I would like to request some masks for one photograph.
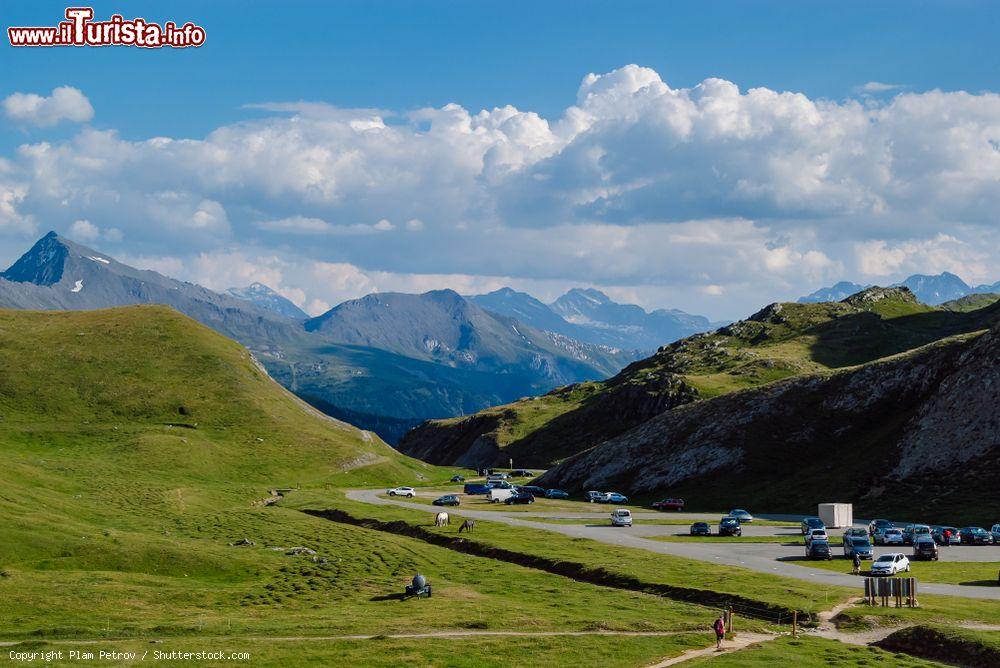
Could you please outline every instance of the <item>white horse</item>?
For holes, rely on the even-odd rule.
[[[448,513],[441,511],[436,516],[435,523],[435,527],[441,527],[446,525],[450,525],[450,518]]]

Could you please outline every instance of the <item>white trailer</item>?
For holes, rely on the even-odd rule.
[[[818,505],[818,515],[827,528],[847,528],[853,526],[853,508],[852,504],[846,503],[822,503]]]
[[[500,503],[516,493],[515,489],[509,488],[494,488],[489,491],[489,501],[493,503]]]

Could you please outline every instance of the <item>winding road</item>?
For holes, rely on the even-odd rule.
[[[636,523],[631,529],[611,527],[604,513],[572,512],[539,513],[520,511],[478,510],[463,508],[448,511],[469,518],[559,533],[574,538],[584,538],[618,546],[645,550],[657,553],[746,568],[756,571],[826,585],[861,589],[862,579],[856,576],[796,565],[791,559],[801,559],[805,548],[774,543],[718,542],[685,543],[650,540],[651,536],[676,534],[684,529],[678,525],[643,524],[641,519],[668,518],[718,521],[718,515],[633,513]],[[920,582],[920,593],[979,599],[1000,600],[1000,586],[971,586]],[[442,509],[415,502],[380,497],[382,490],[373,489],[361,490],[348,490],[347,497],[352,500],[375,505],[394,505],[433,514]],[[1000,547],[950,547],[942,550],[942,561],[1000,561]],[[801,541],[801,535],[794,529],[748,525],[743,535],[772,535],[785,531],[791,540]],[[538,520],[545,519],[591,519],[596,521],[591,524],[563,524]],[[876,552],[893,550],[876,547]]]

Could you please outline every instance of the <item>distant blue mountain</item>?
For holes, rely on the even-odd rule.
[[[937,305],[963,297],[970,294],[1000,292],[1000,281],[991,285],[987,284],[971,287],[959,277],[948,272],[935,275],[915,274],[898,283],[894,283],[890,287],[904,286],[909,288],[920,302],[930,305]],[[801,303],[832,301],[840,301],[851,295],[868,287],[852,282],[842,281],[831,287],[822,288],[797,300]]]
[[[871,286],[845,281],[841,281],[830,287],[820,289],[810,294],[798,299],[799,303],[834,302],[840,301]]]

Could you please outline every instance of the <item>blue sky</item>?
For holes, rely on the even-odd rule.
[[[0,121],[0,213],[0,261],[15,258],[35,234],[52,227],[128,259],[215,287],[260,278],[314,311],[363,291],[441,287],[476,290],[508,283],[550,298],[569,285],[592,284],[650,307],[677,306],[719,317],[736,317],[769,300],[797,297],[837,278],[884,283],[913,270],[953,270],[972,282],[1000,279],[996,248],[994,140],[1000,145],[995,91],[1000,90],[1000,4],[982,2],[630,2],[421,2],[93,3],[98,19],[116,12],[155,21],[193,21],[207,28],[207,44],[199,49],[0,49],[0,99],[19,93],[49,97],[58,86],[75,88],[93,111],[45,124],[10,111]],[[3,25],[53,25],[61,18],[65,3],[5,2]],[[509,105],[513,111],[477,118],[476,113]],[[168,151],[149,143],[153,137],[171,138]],[[598,83],[581,85],[590,72]]]
[[[133,49],[1,50],[5,86],[14,90],[47,89],[66,84],[81,88],[102,112],[94,125],[112,127],[133,138],[159,134],[200,137],[221,124],[255,115],[240,107],[251,102],[317,100],[344,107],[414,108],[455,102],[471,110],[509,104],[550,116],[561,112],[585,72],[606,72],[631,62],[655,69],[675,86],[691,86],[708,77],[722,77],[746,88],[760,86],[838,100],[855,94],[855,87],[871,81],[905,84],[909,90],[1000,90],[1000,4],[984,2],[564,2],[515,1],[504,3],[434,2],[242,2],[217,0],[210,2],[93,2],[98,18],[117,12],[158,22],[192,20],[208,29],[208,43],[198,50],[137,52]],[[66,3],[5,1],[4,25],[50,25],[60,18]]]

